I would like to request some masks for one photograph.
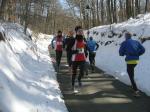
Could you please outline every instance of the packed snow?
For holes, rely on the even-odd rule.
[[[59,88],[59,85],[56,78],[56,74],[52,65],[52,61],[48,55],[48,45],[50,42],[52,38],[52,36],[48,35],[40,34],[41,39],[37,40],[33,39],[36,43],[34,43],[30,40],[29,36],[31,35],[31,30],[30,32],[29,28],[26,36],[23,32],[23,27],[18,24],[7,23],[3,23],[0,27],[0,31],[5,33],[6,37],[6,41],[0,41],[0,100],[0,111],[5,112],[67,112],[67,110],[63,100],[61,92]],[[47,38],[42,38],[42,37],[46,37]]]
[[[97,50],[96,61],[96,66],[102,69],[106,72],[112,75],[117,79],[123,82],[128,85],[131,85],[130,82],[129,78],[126,72],[126,63],[124,59],[124,57],[120,57],[118,52],[121,42],[126,39],[124,39],[124,33],[127,31],[133,34],[133,39],[140,40],[140,38],[145,38],[150,37],[150,14],[145,14],[147,15],[139,15],[136,19],[132,19],[132,18],[127,21],[123,22],[123,23],[108,25],[103,26],[95,27],[89,30],[90,31],[90,35],[88,36],[93,36],[97,42],[99,42],[100,47],[98,51]],[[150,95],[150,49],[150,41],[147,41],[143,43],[143,45],[146,49],[146,50],[145,54],[140,57],[140,62],[137,66],[135,70],[135,78],[137,85],[140,90],[144,92],[148,95]]]

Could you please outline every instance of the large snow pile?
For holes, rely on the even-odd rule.
[[[0,44],[0,111],[5,112],[67,112],[64,102],[61,97],[62,97],[59,87],[59,84],[57,83],[55,73],[52,64],[51,60],[48,55],[47,47],[50,42],[51,36],[46,40],[45,41],[41,40],[37,41],[37,44],[32,43],[32,42],[28,36],[30,35],[29,31],[26,36],[23,32],[23,27],[17,24],[6,23],[6,24],[1,25],[0,30],[1,31],[5,32],[6,36],[6,40],[5,42],[1,41]]]
[[[126,72],[126,64],[124,58],[119,56],[118,51],[121,43],[124,39],[124,32],[128,31],[132,33],[133,35],[133,37],[131,38],[138,40],[141,38],[143,38],[150,37],[150,14],[145,14],[147,15],[140,15],[135,19],[130,19],[127,21],[122,23],[109,25],[101,26],[90,29],[90,36],[93,36],[99,43],[100,47],[98,51],[97,50],[96,62],[96,66],[97,66],[102,69],[108,73],[113,75],[116,79],[118,79],[123,82],[129,85],[130,85],[130,81]],[[150,95],[150,48],[150,41],[147,41],[143,44],[146,49],[146,53],[142,56],[140,58],[140,62],[137,66],[135,72],[135,79],[139,89],[146,93],[148,95]]]

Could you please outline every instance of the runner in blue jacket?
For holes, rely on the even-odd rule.
[[[126,33],[125,35],[125,39],[127,39],[122,43],[120,48],[119,51],[120,56],[126,56],[125,61],[126,59],[127,65],[127,72],[129,76],[132,86],[133,90],[134,90],[134,94],[135,96],[139,96],[139,92],[136,84],[134,80],[134,69],[139,62],[139,55],[140,57],[143,53],[144,55],[145,49],[140,42],[137,41],[132,39],[131,36],[131,34],[130,33]]]
[[[93,72],[94,72],[95,60],[96,52],[99,47],[99,45],[95,42],[97,41],[93,40],[93,36],[92,38],[91,36],[87,42],[87,45],[89,53],[89,58],[90,64],[92,71]]]

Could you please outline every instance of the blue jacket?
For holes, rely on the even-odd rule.
[[[97,42],[93,40],[89,40],[87,41],[87,45],[89,52],[91,52],[96,51],[99,47],[100,46],[96,43]]]
[[[120,56],[124,56],[125,54],[126,58],[125,60],[128,61],[135,60],[139,60],[139,56],[143,54],[144,54],[145,50],[145,48],[140,44],[141,43],[135,40],[133,40],[130,38],[131,39],[127,39],[122,43],[120,48],[119,51]]]

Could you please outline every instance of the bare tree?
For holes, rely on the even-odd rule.
[[[104,23],[104,0],[102,0],[100,1],[101,7],[101,23],[105,24]]]
[[[99,8],[99,0],[96,0],[96,9],[97,21],[97,25],[101,24],[100,23],[100,19]]]
[[[0,12],[0,19],[3,19],[4,21],[6,8],[8,1],[9,0],[3,0],[1,1]]]
[[[149,0],[145,0],[145,14],[148,10],[148,6]]]
[[[139,14],[140,12],[140,4],[139,0],[135,0],[135,15]]]

